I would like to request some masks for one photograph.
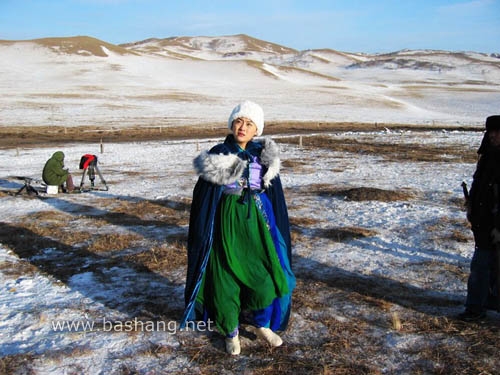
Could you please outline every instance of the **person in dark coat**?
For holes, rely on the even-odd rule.
[[[73,182],[72,177],[68,169],[64,169],[64,160],[65,154],[61,151],[56,151],[47,161],[43,169],[42,176],[43,181],[48,185],[58,186],[64,191],[72,192],[75,188]]]
[[[194,320],[211,321],[225,338],[226,351],[233,356],[240,353],[239,327],[241,313],[246,310],[251,317],[251,324],[256,327],[256,335],[275,348],[284,342],[276,332],[286,329],[291,309],[291,295],[296,283],[291,267],[291,240],[288,214],[279,173],[280,165],[278,145],[268,138],[258,141],[252,140],[256,136],[261,136],[264,126],[263,108],[253,102],[245,101],[234,108],[228,120],[228,127],[231,132],[222,143],[215,146],[209,151],[202,152],[193,162],[199,177],[193,191],[188,238],[188,266],[185,291],[185,310],[181,322],[181,329]]]
[[[479,320],[485,317],[488,309],[500,311],[499,296],[499,284],[500,218],[500,114],[486,118],[486,131],[478,151],[479,157],[467,204],[467,217],[471,224],[475,243],[475,249],[470,266],[470,273],[467,285],[467,295],[464,312],[459,317],[463,320],[470,321]]]

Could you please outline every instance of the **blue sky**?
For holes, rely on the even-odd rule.
[[[320,48],[329,48],[349,52],[387,52],[405,49],[438,49],[454,51],[500,52],[500,0],[418,0],[414,1],[394,0],[333,0],[283,1],[266,0],[240,1],[202,0],[198,1],[162,0],[0,0],[0,39],[16,40],[83,35],[87,35],[115,44],[139,41],[150,37],[163,38],[174,36],[214,36],[244,34],[300,50]]]

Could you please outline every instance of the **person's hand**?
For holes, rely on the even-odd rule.
[[[491,231],[491,235],[490,233],[492,243],[496,245],[496,244],[500,244],[500,230],[496,228],[495,228]]]

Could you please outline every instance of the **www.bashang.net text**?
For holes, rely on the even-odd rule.
[[[137,318],[122,321],[118,320],[109,320],[105,318],[98,320],[91,320],[87,319],[75,320],[55,320],[51,321],[51,327],[54,332],[164,332],[172,334],[182,331],[194,330],[199,331],[208,331],[212,332],[214,329],[213,321],[209,319],[206,321],[193,321],[187,322],[186,326],[181,329],[177,321],[163,321],[141,320]]]

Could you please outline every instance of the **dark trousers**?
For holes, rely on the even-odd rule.
[[[497,274],[497,259],[498,255],[496,250],[482,249],[476,247],[470,265],[470,273],[467,285],[467,297],[465,305],[469,309],[476,311],[484,311],[488,308],[498,309],[498,294],[496,282]]]

